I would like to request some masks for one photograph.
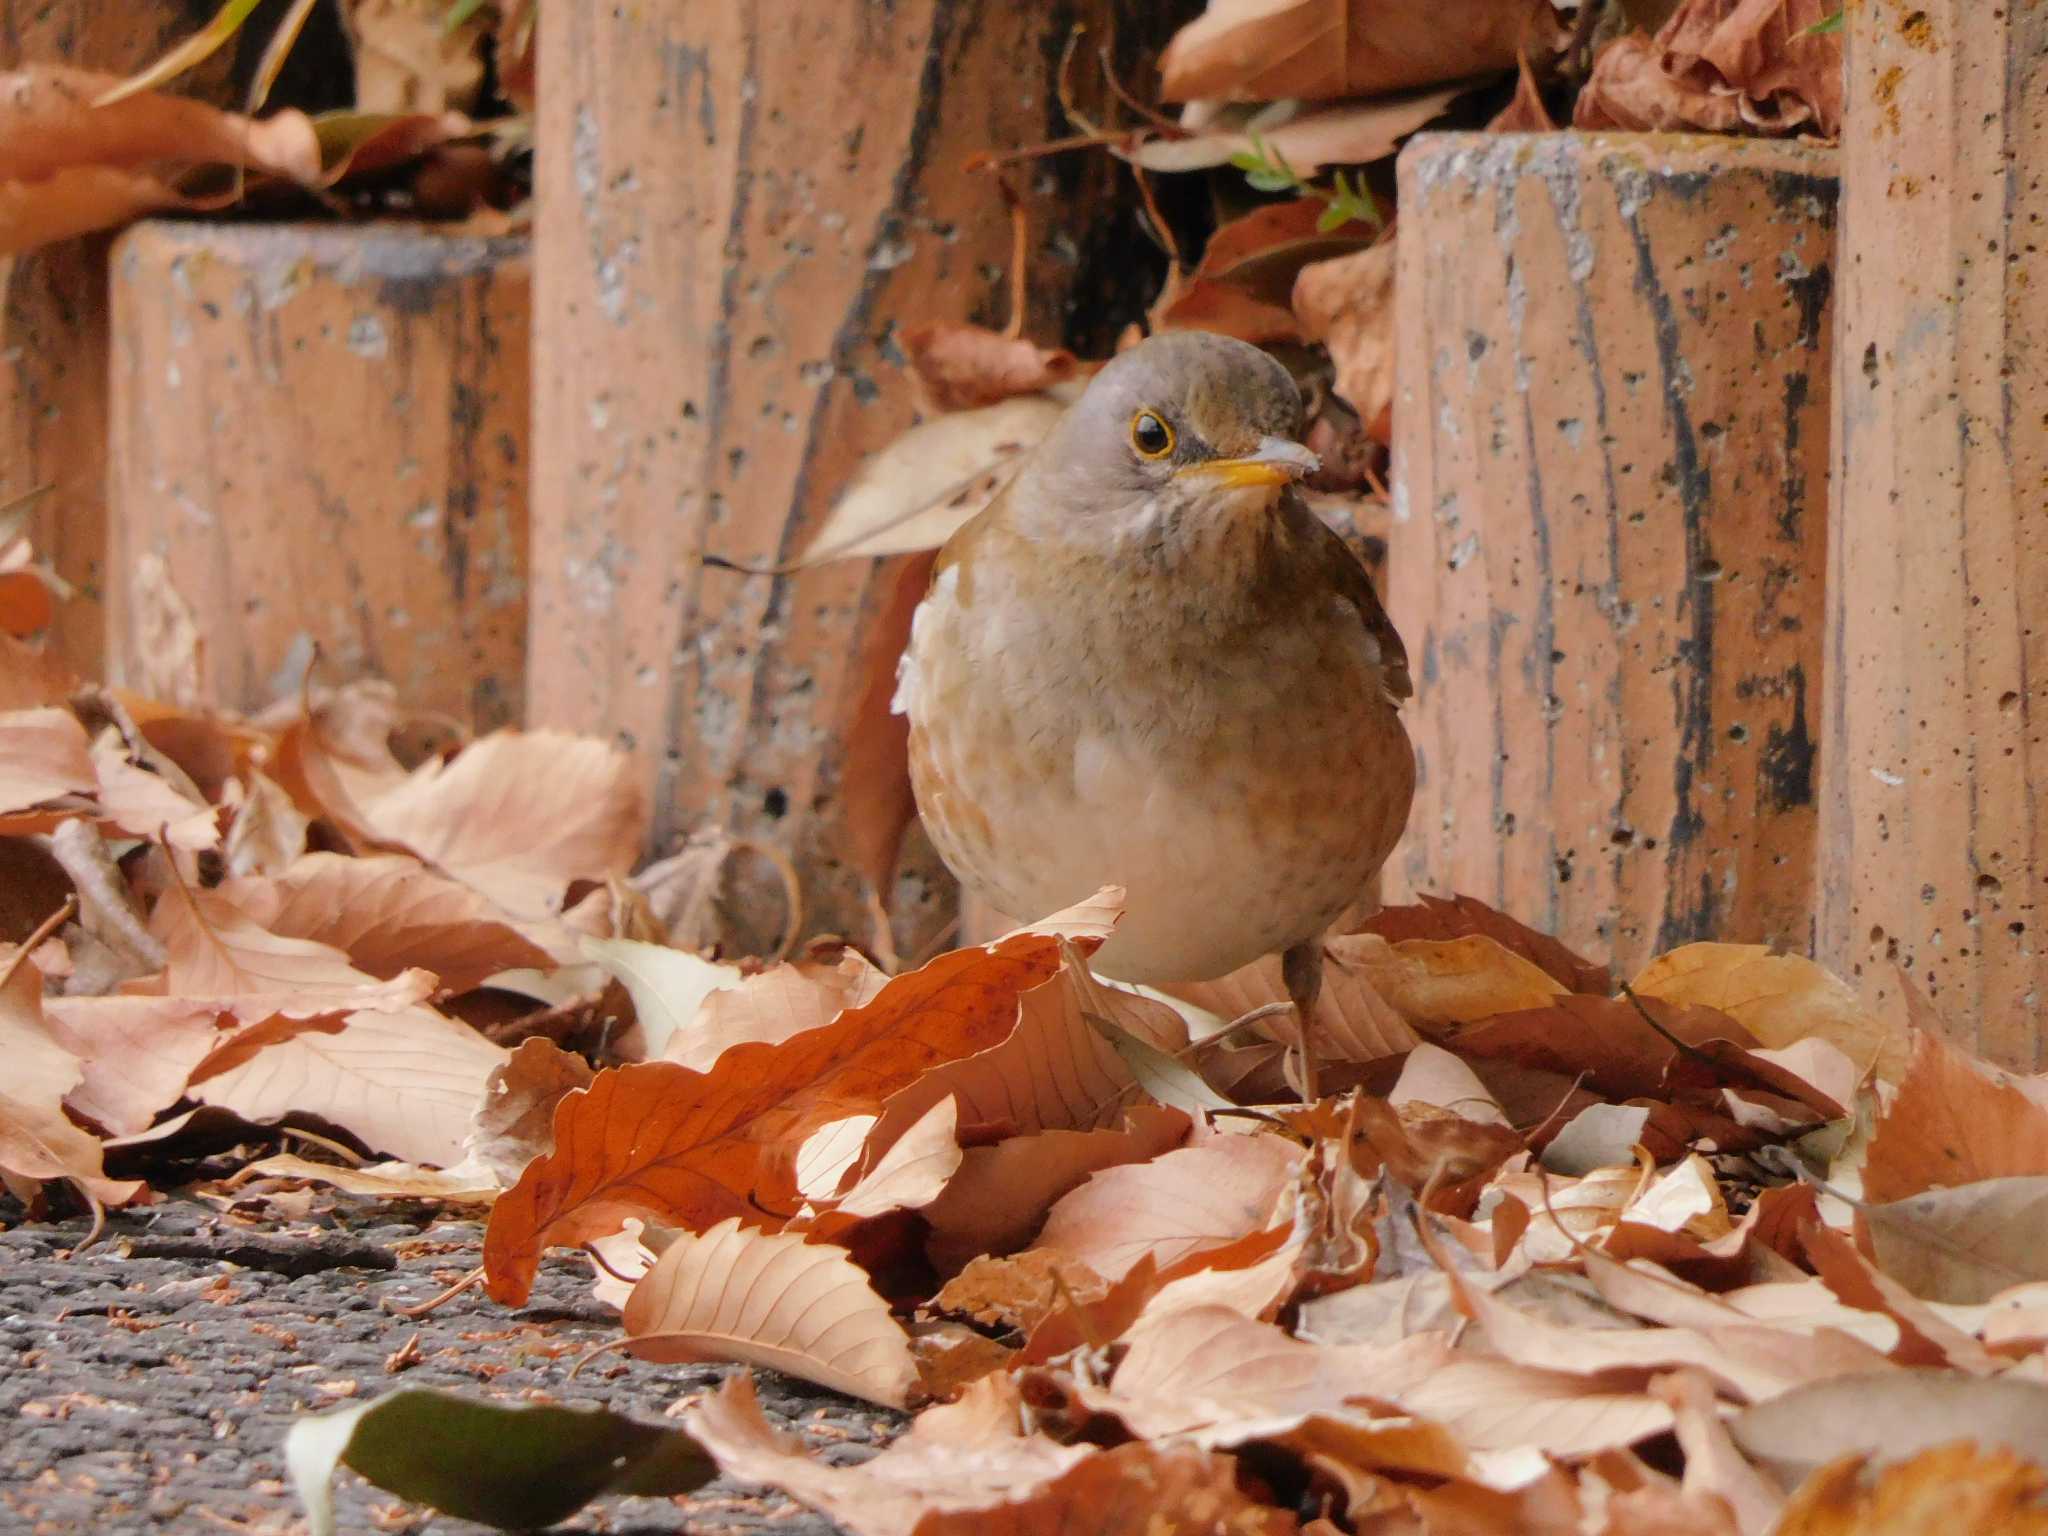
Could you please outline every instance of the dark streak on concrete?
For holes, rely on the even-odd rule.
[[[1679,643],[1679,659],[1687,664],[1672,671],[1679,739],[1673,770],[1676,806],[1666,839],[1666,862],[1674,877],[1666,882],[1666,903],[1655,945],[1658,952],[1714,933],[1719,903],[1711,884],[1702,873],[1697,904],[1687,910],[1680,892],[1686,851],[1706,824],[1694,797],[1695,781],[1710,768],[1713,751],[1714,586],[1700,577],[1713,557],[1708,525],[1712,509],[1711,470],[1702,457],[1681,382],[1683,368],[1675,309],[1661,282],[1650,237],[1625,191],[1621,198],[1622,217],[1637,254],[1636,288],[1650,310],[1673,443],[1675,480],[1684,522],[1686,569],[1677,612],[1690,618],[1691,637]],[[1656,179],[1661,192],[1668,180]]]
[[[1785,377],[1783,410],[1784,468],[1780,505],[1775,517],[1780,537],[1795,546],[1801,539],[1806,507],[1807,483],[1801,452],[1803,435],[1802,416],[1809,402],[1811,386],[1809,374],[1803,370],[1789,373]]]
[[[1807,686],[1803,667],[1794,663],[1784,676],[1791,693],[1790,726],[1771,725],[1758,760],[1759,811],[1780,812],[1814,804],[1815,745],[1808,718]]]

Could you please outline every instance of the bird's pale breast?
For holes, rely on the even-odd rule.
[[[1310,578],[1288,620],[1221,635],[1142,591],[1094,591],[1086,604],[1007,559],[1001,546],[966,565],[948,565],[918,613],[897,700],[910,719],[912,780],[930,836],[961,880],[997,909],[1024,919],[1054,910],[1113,882],[1129,890],[1127,918],[1097,960],[1106,973],[1139,982],[1211,977],[1319,933],[1358,898],[1399,837],[1413,792],[1413,752],[1383,685],[1377,649],[1348,600]]]

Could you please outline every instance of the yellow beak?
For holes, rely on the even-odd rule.
[[[1320,469],[1320,458],[1300,444],[1280,438],[1263,437],[1252,454],[1234,458],[1211,460],[1187,466],[1177,472],[1177,476],[1194,476],[1232,488],[1273,487],[1283,485]]]

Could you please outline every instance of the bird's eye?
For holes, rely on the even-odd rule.
[[[1160,415],[1150,410],[1142,410],[1133,417],[1131,425],[1131,440],[1137,452],[1147,459],[1160,459],[1171,453],[1175,445],[1175,437],[1171,428]]]

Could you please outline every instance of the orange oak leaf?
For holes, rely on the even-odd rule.
[[[793,1211],[797,1196],[795,1151],[811,1132],[832,1121],[868,1113],[933,1066],[997,1045],[1017,1025],[1019,993],[1050,978],[1059,965],[1061,914],[988,946],[951,952],[891,982],[874,999],[830,1024],[775,1043],[745,1042],[725,1052],[708,1074],[657,1061],[603,1071],[588,1089],[567,1097],[556,1114],[554,1151],[533,1163],[494,1209],[483,1248],[487,1282],[494,1297],[512,1304],[525,1299],[544,1247],[605,1236],[628,1214],[644,1214],[699,1231],[731,1215],[758,1220],[763,1209]]]

